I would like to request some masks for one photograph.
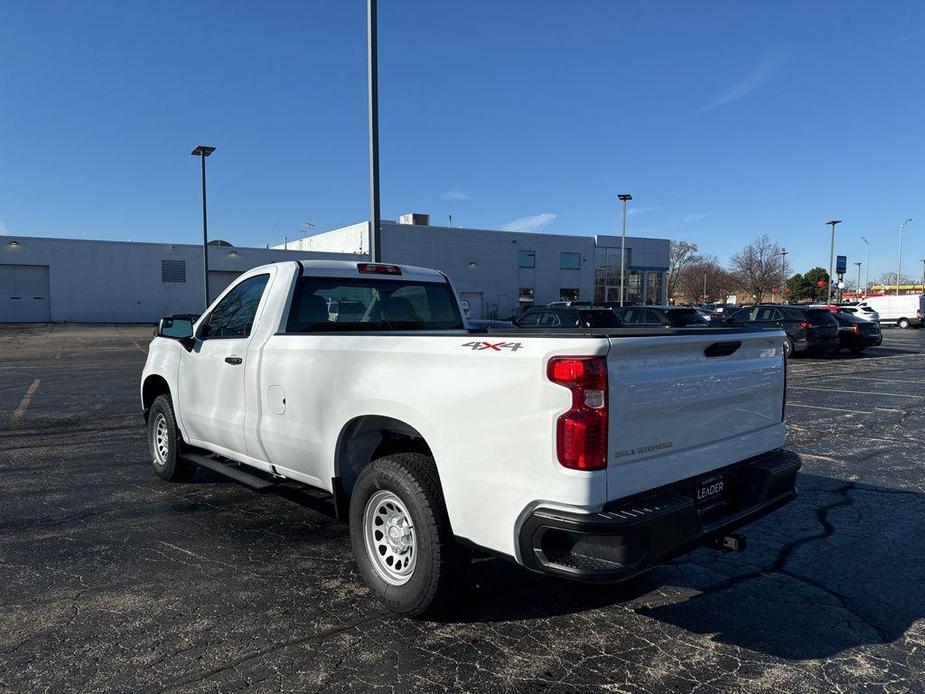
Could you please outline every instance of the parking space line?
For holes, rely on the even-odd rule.
[[[24,414],[30,403],[42,379],[36,378],[30,385],[18,406],[11,416],[11,421],[19,418]]]
[[[896,379],[866,377],[845,375],[839,375],[840,378],[856,380],[861,380],[877,382],[885,382],[894,380]],[[925,384],[925,381],[902,379],[901,383],[908,384]]]
[[[787,408],[796,407],[833,411],[845,412],[857,414],[873,414],[874,411],[903,412],[903,410],[894,408],[875,407],[871,410],[864,411],[842,408],[831,407],[793,403],[788,401],[787,404]]]
[[[808,390],[830,392],[867,395],[898,397],[904,397],[923,398],[923,395],[902,394],[894,393],[888,393],[869,391],[862,391],[841,389],[801,386],[788,386],[789,389],[796,390]]]

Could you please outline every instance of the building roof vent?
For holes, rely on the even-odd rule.
[[[233,244],[227,241],[220,239],[216,239],[208,242],[207,246],[222,247],[233,247]]]
[[[415,225],[421,225],[425,226],[429,225],[429,214],[417,213],[409,213],[400,215],[400,224]]]

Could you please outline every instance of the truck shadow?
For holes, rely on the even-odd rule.
[[[580,613],[619,604],[638,615],[701,635],[711,635],[714,641],[793,660],[825,658],[859,645],[889,643],[903,636],[913,623],[925,617],[925,508],[925,494],[841,481],[814,475],[800,475],[801,496],[792,504],[745,530],[753,544],[743,555],[723,555],[702,549],[623,585],[591,586],[532,576],[500,560],[481,562],[473,568],[474,589],[462,621],[504,621]],[[625,618],[613,613],[600,616],[602,621]]]

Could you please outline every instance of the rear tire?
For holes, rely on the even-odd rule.
[[[355,560],[371,592],[391,611],[413,618],[438,613],[446,607],[461,579],[466,575],[467,556],[455,543],[434,463],[430,457],[416,453],[402,453],[385,456],[370,463],[358,477],[351,496],[349,516],[351,541]]]
[[[149,449],[152,466],[156,475],[163,480],[174,482],[191,480],[195,473],[196,466],[180,458],[184,445],[177,426],[170,395],[160,395],[154,401],[149,411],[147,425]]]
[[[787,337],[784,343],[784,356],[789,359],[793,354],[794,350],[794,346],[791,338]]]
[[[900,318],[897,323],[898,327],[903,328],[901,329],[906,329],[910,328],[911,324],[909,320],[906,318]]]

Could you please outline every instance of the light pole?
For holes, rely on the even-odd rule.
[[[860,298],[860,294],[861,270],[862,262],[854,262],[858,269],[857,282],[858,282],[857,286],[857,290],[856,294],[858,299]]]
[[[212,154],[216,148],[211,146],[205,146],[199,145],[191,151],[191,156],[199,156],[201,160],[201,186],[202,208],[203,231],[204,295],[205,301],[203,310],[205,311],[210,304],[208,282],[208,255],[207,220],[206,183],[206,158]]]
[[[866,245],[865,275],[864,290],[865,299],[866,298],[867,292],[867,288],[869,285],[869,261],[870,243],[865,237],[861,236],[862,241],[864,241]]]
[[[381,256],[379,178],[378,98],[377,37],[377,0],[368,0],[368,105],[369,139],[370,217],[369,226],[370,262],[380,262]]]
[[[922,288],[922,293],[925,294],[925,259],[922,259],[923,265]]]
[[[625,272],[625,250],[626,232],[627,204],[629,200],[632,200],[632,195],[628,193],[618,194],[618,199],[623,202],[622,227],[621,250],[620,288],[619,293],[619,304],[621,308],[624,304]]]
[[[830,220],[825,223],[831,225],[831,238],[830,257],[828,289],[828,294],[827,303],[831,305],[832,299],[834,266],[835,244],[835,228],[837,224],[842,222],[842,220]]]
[[[899,257],[897,274],[896,279],[896,295],[898,296],[900,292],[899,288],[900,284],[902,260],[902,256],[903,234],[905,225],[913,219],[908,218],[900,225],[899,248]]]
[[[784,289],[786,282],[786,276],[787,272],[786,267],[786,256],[789,252],[784,248],[781,249],[782,263],[782,271],[780,291],[781,303],[784,303]]]
[[[706,303],[707,299],[707,272],[703,272],[703,290],[702,303]]]

